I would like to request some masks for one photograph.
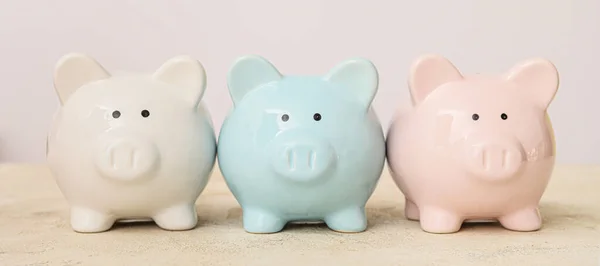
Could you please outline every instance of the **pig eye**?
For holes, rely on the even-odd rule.
[[[501,114],[501,119],[506,120],[508,118],[506,114],[504,113]]]
[[[289,119],[289,115],[287,114],[283,114],[285,115],[282,115],[281,119],[283,122],[287,122]]]
[[[150,114],[148,110],[142,110],[141,114],[143,118],[144,117],[145,118],[149,116]]]
[[[321,116],[319,113],[316,113],[313,115],[313,119],[316,121],[320,121],[322,117]]]
[[[120,111],[116,110],[112,112],[112,117],[116,119],[120,117],[121,115]]]
[[[477,121],[479,119],[479,115],[475,113],[475,114],[472,115],[472,119],[475,121]]]

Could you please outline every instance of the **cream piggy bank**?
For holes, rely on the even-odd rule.
[[[197,223],[195,202],[205,187],[214,166],[216,155],[216,140],[210,115],[201,102],[205,89],[205,72],[203,66],[196,60],[183,56],[170,59],[152,74],[111,75],[92,58],[79,54],[68,54],[58,62],[54,75],[54,85],[60,100],[60,108],[56,114],[47,140],[47,161],[59,187],[71,207],[70,222],[73,229],[78,232],[102,232],[110,229],[116,221],[127,220],[151,219],[161,228],[168,230],[185,230],[194,228]]]
[[[391,173],[406,199],[405,215],[408,219],[419,220],[422,230],[433,233],[450,233],[458,231],[464,221],[485,220],[496,220],[505,228],[516,231],[531,231],[540,229],[542,224],[538,206],[553,171],[555,156],[553,132],[547,113],[547,108],[553,99],[558,87],[558,72],[553,64],[544,59],[533,59],[519,63],[504,74],[494,75],[463,75],[445,58],[434,55],[426,55],[417,60],[412,67],[409,79],[409,85],[414,107],[410,110],[399,112],[392,124],[387,136],[387,155]]]

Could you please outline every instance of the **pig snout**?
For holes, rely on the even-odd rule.
[[[522,165],[523,159],[525,158],[522,146],[517,140],[492,138],[488,140],[482,139],[474,139],[468,143],[466,151],[466,159],[467,170],[479,178],[490,180],[502,180],[509,179],[517,175]]]
[[[100,148],[96,153],[95,163],[97,168],[102,175],[107,178],[120,181],[131,181],[144,179],[149,177],[158,164],[159,156],[158,150],[152,142],[134,138],[119,138],[105,141],[101,144]]]
[[[272,167],[279,175],[295,181],[308,181],[322,178],[333,166],[335,162],[335,153],[333,147],[326,141],[315,138],[310,138],[306,139],[293,139],[281,141],[277,141],[273,147]]]

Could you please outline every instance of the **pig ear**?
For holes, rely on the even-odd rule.
[[[371,104],[377,92],[379,83],[378,72],[373,63],[365,59],[359,58],[354,58],[345,61],[332,68],[324,78],[325,80],[342,85],[344,89],[349,91],[358,101],[363,107],[367,110]]]
[[[85,84],[100,80],[109,78],[110,74],[94,59],[86,55],[78,53],[72,53],[61,57],[55,67],[54,76],[54,87],[60,101],[61,105],[65,103],[75,91]]]
[[[418,103],[422,101],[432,92],[443,84],[453,81],[461,80],[463,77],[459,71],[450,61],[443,57],[438,55],[426,55],[417,59],[413,64],[410,70],[409,79],[409,87],[413,103]]]
[[[230,95],[234,104],[234,105],[240,102],[247,93],[257,88],[261,85],[282,79],[282,74],[267,60],[259,56],[254,55],[250,55],[239,58],[235,61],[227,76],[227,83]]]
[[[547,108],[553,99],[558,89],[559,81],[559,75],[557,69],[550,61],[539,58],[532,59],[522,62],[513,67],[507,74],[507,80],[514,82],[518,87],[524,93],[539,106],[545,109]]]
[[[153,78],[175,86],[179,93],[194,106],[197,106],[202,98],[206,87],[206,73],[204,67],[199,61],[187,56],[177,56],[168,60],[153,74]]]

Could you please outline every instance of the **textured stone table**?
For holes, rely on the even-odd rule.
[[[174,232],[163,231],[152,223],[122,224],[103,234],[79,234],[72,231],[68,224],[68,207],[45,165],[7,165],[0,166],[0,266],[32,265],[287,265],[528,265],[556,265],[569,266],[600,265],[600,166],[558,166],[541,204],[541,212],[544,218],[544,227],[538,232],[523,233],[508,231],[495,224],[467,224],[456,234],[436,235],[423,232],[416,222],[408,221],[403,217],[403,197],[385,170],[374,196],[368,202],[369,227],[367,232],[353,234],[337,233],[320,224],[287,226],[281,233],[264,235],[246,234],[241,225],[241,209],[227,189],[219,172],[215,172],[207,188],[197,203],[200,221],[198,227],[192,231]]]

